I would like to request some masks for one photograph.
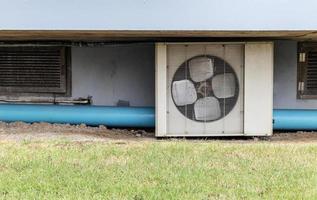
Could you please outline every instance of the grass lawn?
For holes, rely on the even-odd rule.
[[[317,143],[301,143],[233,142],[213,141],[209,142],[185,141],[162,141],[91,143],[85,143],[58,141],[50,142],[28,142],[16,143],[12,142],[0,143],[0,199],[145,199],[276,199],[317,199]]]

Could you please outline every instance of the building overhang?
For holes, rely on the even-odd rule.
[[[234,31],[216,31],[194,30],[168,30],[164,31],[160,30],[145,30],[147,31],[139,30],[0,30],[0,41],[62,41],[102,41],[100,42],[114,41],[174,41],[172,40],[180,41],[188,39],[195,40],[236,40],[299,40],[297,41],[317,40],[317,31],[313,30],[309,30],[301,31],[303,30],[293,31],[284,30],[268,31],[258,31],[254,30],[246,31],[245,30],[241,31],[238,30]]]

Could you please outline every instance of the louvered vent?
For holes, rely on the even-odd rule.
[[[0,90],[4,92],[41,93],[66,93],[66,79],[65,48],[61,47],[0,47]]]
[[[307,62],[306,81],[306,85],[307,89],[310,89],[317,90],[317,51],[309,51],[307,57]]]

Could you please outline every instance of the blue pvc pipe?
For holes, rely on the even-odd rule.
[[[96,106],[70,105],[39,105],[17,104],[0,104],[0,121],[9,122],[20,121],[29,123],[38,122],[59,123],[80,124],[82,123],[93,126],[104,125],[112,127],[155,127],[155,117],[154,108],[148,107],[118,107]]]
[[[317,130],[317,110],[292,109],[274,109],[273,114],[273,129],[276,130]]]
[[[155,126],[155,112],[153,107],[116,107],[102,106],[62,105],[40,105],[18,104],[0,104],[0,121],[10,122],[21,121],[30,123],[37,122],[60,123],[78,124],[82,123],[93,126],[104,125],[114,127],[139,127],[150,128]],[[305,110],[283,109],[274,109],[273,114],[273,130],[317,130],[317,110]]]

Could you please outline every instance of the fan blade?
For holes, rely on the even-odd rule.
[[[198,99],[194,105],[194,111],[196,120],[203,121],[210,121],[218,119],[221,117],[221,111],[219,102],[217,98],[213,97],[206,97],[204,98]]]
[[[212,77],[214,72],[214,65],[212,59],[211,59],[207,57],[198,57],[200,58],[195,58],[189,61],[189,71],[191,79],[195,82],[199,82],[204,81]]]
[[[212,88],[215,96],[219,98],[226,98],[233,97],[235,94],[236,85],[235,80],[234,74],[230,73],[224,73],[226,74],[222,74],[214,76],[212,80]]]
[[[190,104],[193,104],[197,99],[197,95],[195,87],[193,83],[189,80],[182,80],[178,81],[174,81],[172,85],[172,94],[174,101],[177,106],[182,106]]]

